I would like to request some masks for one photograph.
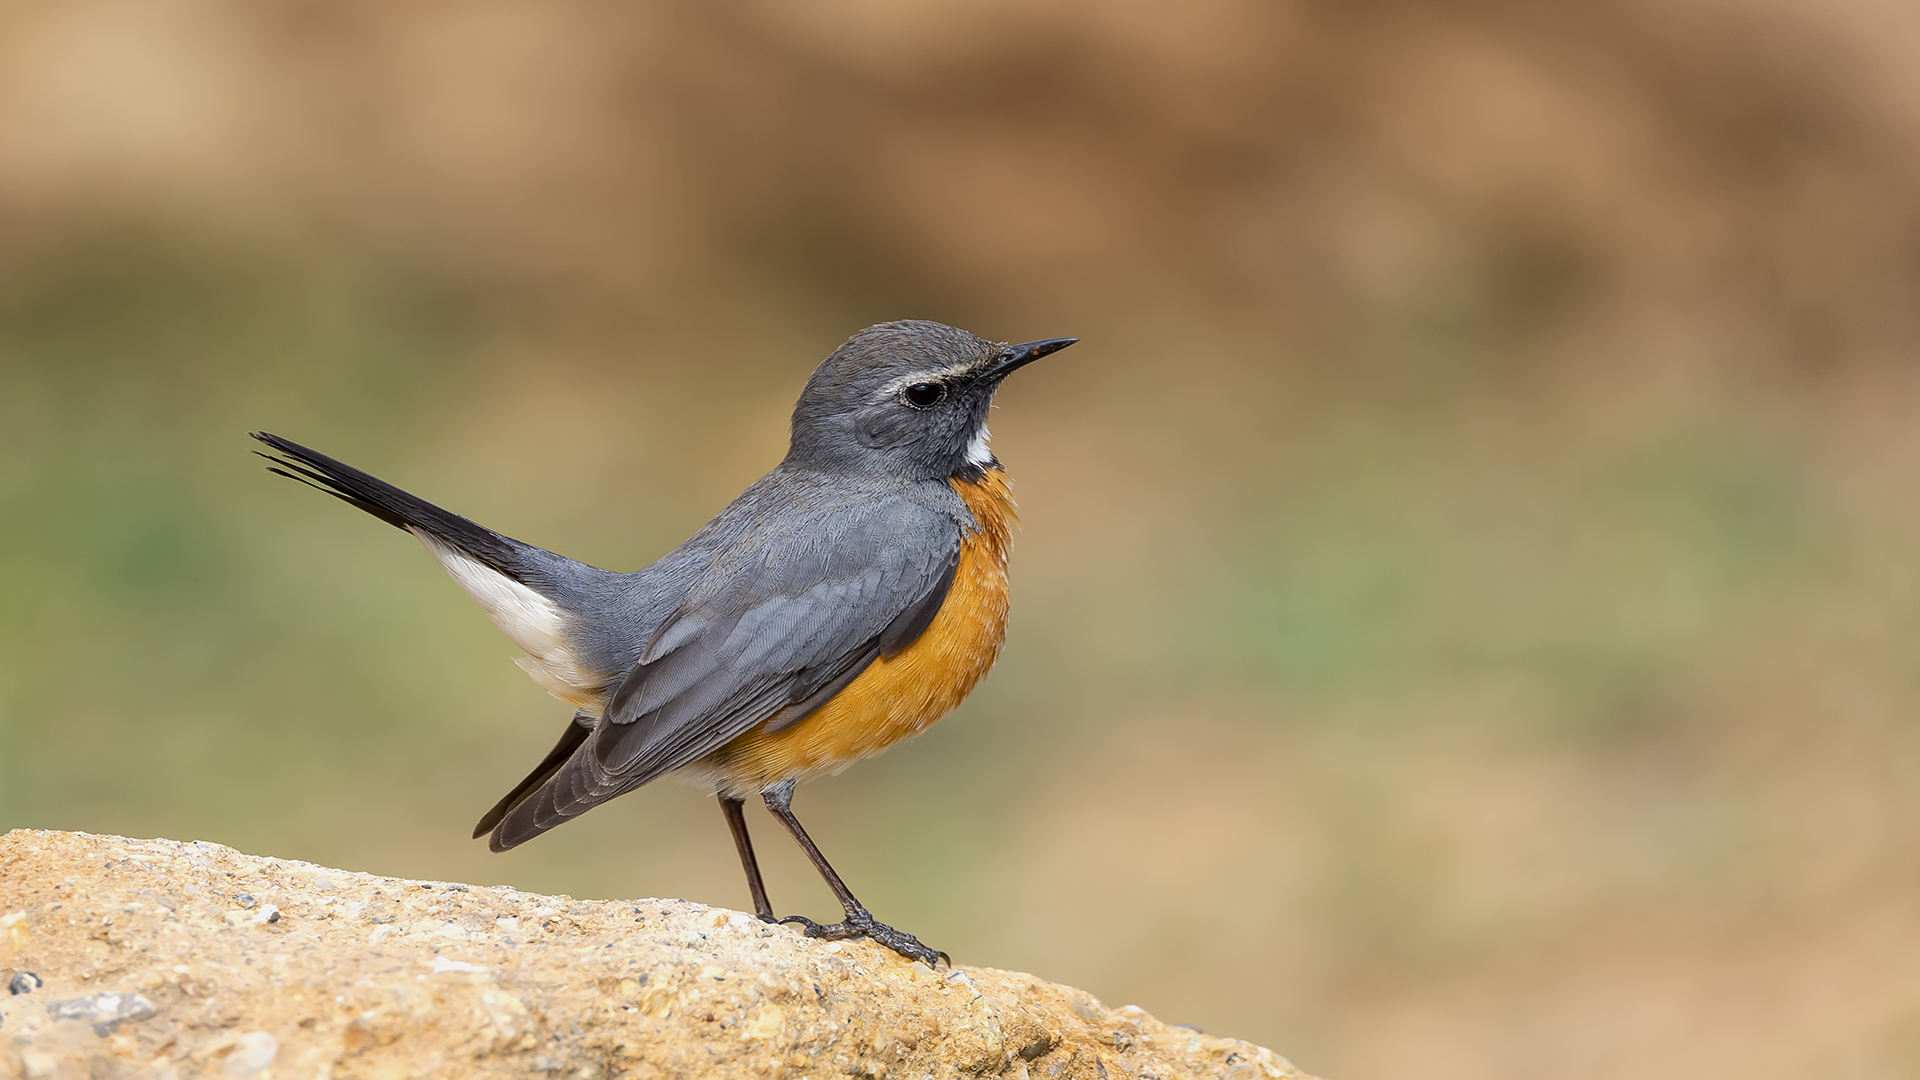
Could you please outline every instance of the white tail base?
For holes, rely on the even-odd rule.
[[[418,528],[409,528],[456,582],[483,608],[489,617],[527,656],[514,660],[540,687],[576,708],[595,708],[602,700],[605,675],[585,669],[577,660],[565,638],[566,620],[563,612],[551,600]]]

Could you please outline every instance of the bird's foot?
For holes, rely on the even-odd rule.
[[[831,924],[820,924],[804,916],[789,916],[779,919],[780,923],[795,923],[803,926],[806,936],[824,940],[837,940],[864,937],[888,948],[909,960],[917,960],[937,969],[942,962],[951,969],[951,959],[946,953],[929,948],[912,935],[877,921],[866,911],[849,912],[843,921]]]

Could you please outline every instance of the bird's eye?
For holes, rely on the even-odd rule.
[[[912,384],[905,389],[904,396],[907,402],[915,407],[926,408],[938,403],[945,395],[946,389],[943,384],[930,382]]]

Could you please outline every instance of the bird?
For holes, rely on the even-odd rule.
[[[413,535],[525,655],[515,661],[537,684],[575,710],[550,752],[479,820],[473,834],[501,853],[669,773],[718,797],[759,920],[798,924],[808,937],[832,940],[864,937],[910,960],[951,966],[950,956],[874,918],[832,867],[791,809],[797,783],[841,770],[919,732],[961,704],[1003,650],[1009,606],[1007,566],[1016,516],[1006,471],[989,446],[988,414],[997,390],[1010,374],[1079,340],[1059,337],[1008,345],[933,321],[905,320],[872,325],[853,334],[814,369],[797,398],[786,456],[695,533],[653,564],[629,574],[602,570],[505,536],[287,438],[253,431],[274,473],[311,485]],[[791,835],[844,908],[838,923],[774,915],[742,810],[754,795]]]

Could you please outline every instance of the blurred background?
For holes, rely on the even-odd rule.
[[[782,455],[790,403],[811,367],[857,327],[889,318],[938,318],[1002,340],[1077,334],[1084,343],[1009,382],[992,426],[1023,506],[1008,651],[981,692],[924,738],[800,794],[801,813],[873,910],[969,963],[1026,969],[1172,1020],[1263,1042],[1335,1080],[1920,1076],[1920,6],[1887,0],[1089,2],[664,0],[654,4],[24,0],[0,8],[0,824],[195,839],[350,868],[600,897],[673,896],[748,904],[720,813],[694,789],[654,785],[506,857],[465,839],[473,821],[545,751],[568,713],[510,665],[511,647],[411,539],[262,469],[246,431],[283,432],[516,537],[622,571],[658,558]],[[752,811],[777,908],[831,917],[833,901],[764,815]]]

